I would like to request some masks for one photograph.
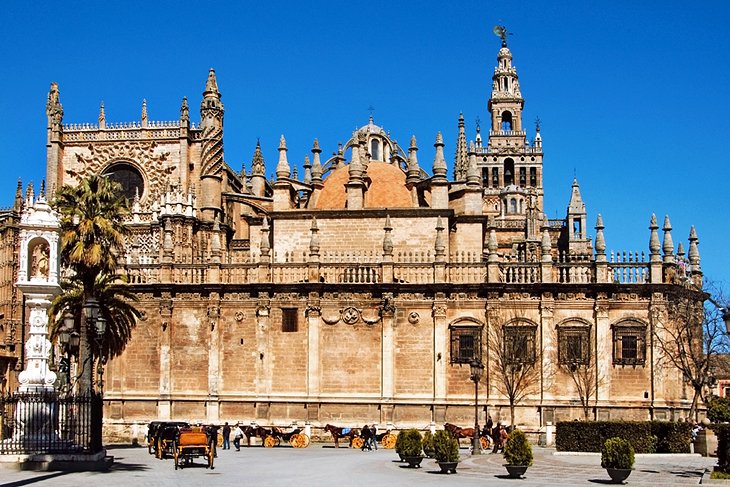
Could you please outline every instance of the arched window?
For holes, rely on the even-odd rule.
[[[501,121],[501,130],[504,131],[512,131],[513,129],[513,122],[512,113],[508,111],[504,111],[502,114]]]
[[[506,186],[514,184],[514,174],[515,170],[514,165],[514,160],[510,158],[506,158],[504,162],[504,185]]]
[[[510,213],[515,214],[517,213],[517,202],[516,198],[511,198],[510,203]]]
[[[380,151],[380,146],[378,140],[374,139],[371,142],[371,156],[373,160],[381,160]]]
[[[640,322],[629,320],[625,320],[613,325],[613,361],[615,365],[622,365],[643,366],[645,363],[646,351],[646,326]]]
[[[140,172],[131,164],[127,162],[115,162],[105,170],[102,174],[108,178],[121,184],[123,190],[122,195],[131,201],[137,192],[142,198],[144,190],[144,181]]]
[[[481,362],[482,356],[482,341],[481,339],[483,327],[474,323],[462,323],[450,325],[450,363],[469,363],[476,359]]]

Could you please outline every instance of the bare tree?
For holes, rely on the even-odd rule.
[[[584,421],[595,419],[595,414],[591,419],[591,399],[597,400],[597,393],[606,381],[605,375],[599,371],[598,365],[601,361],[598,350],[592,350],[592,343],[590,339],[590,326],[579,324],[575,326],[563,326],[558,329],[557,339],[556,360],[563,372],[571,378],[582,406]]]
[[[715,302],[724,302],[719,291],[719,297],[715,299],[710,298],[713,306],[705,306],[703,301],[709,296],[699,291],[688,287],[669,297],[666,313],[656,313],[657,323],[654,329],[654,337],[663,363],[675,367],[682,375],[685,382],[691,387],[693,394],[689,416],[698,419],[700,401],[705,407],[711,398],[710,389],[715,380],[714,366],[717,360],[716,356],[727,347],[727,337],[721,309],[715,306]]]
[[[598,359],[597,356],[593,362],[563,364],[563,369],[569,376],[572,380],[576,388],[581,404],[585,421],[595,420],[595,409],[593,417],[591,417],[591,399],[597,399],[597,394],[598,390],[605,382],[605,376],[599,372],[597,368]]]
[[[510,424],[515,425],[515,406],[521,402],[527,395],[537,392],[541,377],[541,370],[539,358],[542,354],[539,353],[537,327],[530,322],[520,318],[515,318],[506,323],[495,323],[490,325],[488,332],[488,346],[490,357],[490,363],[495,373],[494,387],[509,400],[510,412]]]

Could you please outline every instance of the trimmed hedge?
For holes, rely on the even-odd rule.
[[[707,416],[712,423],[722,423],[730,421],[730,397],[725,397],[712,399],[708,405]]]
[[[688,423],[670,422],[663,421],[629,422],[616,421],[608,422],[589,422],[572,421],[568,422],[558,422],[556,426],[556,450],[564,451],[600,452],[603,445],[608,438],[619,437],[627,439],[633,447],[636,453],[688,453],[690,449],[692,424]]]

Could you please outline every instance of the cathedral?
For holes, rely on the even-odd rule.
[[[417,139],[402,147],[371,117],[326,159],[315,138],[299,179],[288,159],[285,136],[280,139],[274,177],[268,180],[260,144],[256,146],[250,167],[238,172],[226,163],[223,148],[224,107],[214,71],[210,69],[202,96],[199,122],[192,121],[187,98],[182,100],[179,121],[149,121],[144,104],[139,122],[107,123],[102,104],[97,123],[64,124],[59,86],[51,84],[47,102],[46,192],[50,201],[56,189],[91,174],[103,174],[119,182],[130,202],[129,233],[120,267],[138,298],[142,316],[124,353],[105,366],[104,415],[106,438],[129,438],[136,426],[157,419],[322,427],[328,423],[350,426],[375,423],[381,428],[424,427],[445,422],[473,425],[476,391],[481,425],[489,414],[495,421],[514,421],[533,433],[556,421],[578,419],[675,419],[686,416],[693,396],[679,371],[662,366],[653,336],[670,313],[668,304],[690,283],[702,283],[697,235],[690,231],[687,256],[681,243],[675,248],[668,216],[660,229],[655,215],[647,215],[646,252],[607,252],[600,213],[591,230],[577,179],[566,183],[567,210],[564,219],[549,219],[544,212],[543,150],[539,124],[530,139],[523,119],[524,99],[513,56],[503,36],[488,100],[489,131],[467,134],[463,115],[458,118],[456,147],[445,148],[441,133],[430,136],[436,151],[433,161],[419,161]],[[23,194],[19,183],[14,207],[0,213],[0,368],[5,392],[10,391],[22,366],[24,300],[17,288],[17,224],[23,209],[35,201],[32,186]],[[484,365],[480,380],[474,381],[469,369],[475,363]]]

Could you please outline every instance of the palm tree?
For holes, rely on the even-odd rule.
[[[108,275],[104,274],[98,276],[95,282],[93,294],[99,302],[101,312],[107,323],[104,335],[100,340],[96,340],[96,333],[92,330],[87,330],[87,340],[94,356],[105,361],[121,354],[130,338],[133,329],[142,313],[134,307],[133,303],[138,302],[139,298],[127,287],[127,278],[119,275]],[[55,318],[51,326],[51,337],[55,338],[63,325],[63,318],[67,311],[75,317],[75,323],[79,323],[83,305],[83,289],[79,280],[73,279],[62,283],[64,293],[56,297],[50,306],[49,315]]]
[[[103,176],[92,175],[80,180],[77,186],[65,185],[57,191],[52,206],[59,212],[61,235],[61,263],[72,270],[80,287],[81,303],[87,303],[94,296],[95,284],[99,275],[114,275],[117,267],[117,256],[122,254],[124,243],[124,237],[128,231],[122,221],[129,212],[128,200],[123,196],[121,185]],[[91,389],[91,365],[87,366],[89,359],[89,344],[85,313],[83,306],[78,314],[81,338],[79,350],[79,363],[81,367],[79,386],[80,390],[85,393]]]

